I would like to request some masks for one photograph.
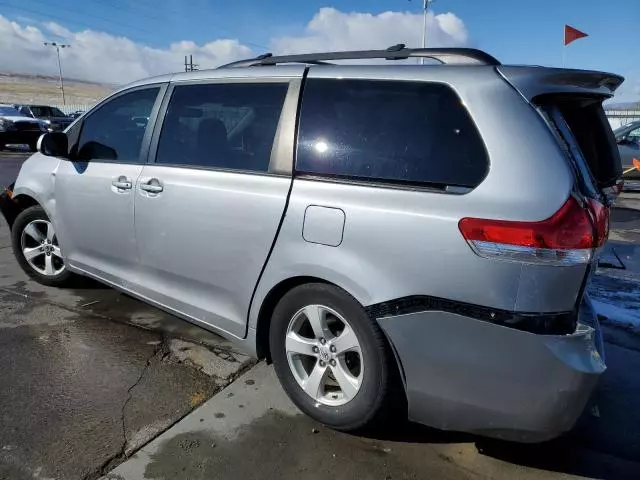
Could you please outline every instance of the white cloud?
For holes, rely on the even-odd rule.
[[[636,72],[628,72],[622,75],[626,77],[625,81],[616,92],[615,96],[611,102],[617,103],[638,102],[640,105],[640,71]]]
[[[127,38],[90,30],[74,32],[54,22],[46,22],[41,28],[31,25],[23,26],[0,15],[0,37],[2,41],[0,48],[0,68],[5,71],[57,75],[57,64],[54,50],[45,48],[43,42],[55,39],[73,45],[62,52],[65,76],[107,83],[124,83],[149,76],[180,70],[185,55],[192,54],[203,69],[253,55],[250,48],[233,39],[220,39],[201,45],[188,41],[177,42],[164,49],[154,48],[138,44]]]
[[[301,36],[282,37],[273,39],[271,45],[274,52],[283,53],[360,49],[383,48],[399,43],[404,43],[411,47],[421,46],[421,38],[423,15],[407,12],[384,12],[377,15],[366,13],[345,13],[333,8],[326,7],[320,9],[306,27],[305,34]],[[427,45],[433,47],[464,46],[468,40],[468,34],[463,22],[453,13],[437,14],[429,13],[427,20]]]
[[[73,32],[62,26],[54,22],[45,22],[44,25],[45,29],[54,35],[63,39],[68,39],[73,38]]]
[[[185,55],[192,55],[201,68],[208,68],[256,54],[237,39],[217,39],[202,45],[187,40],[174,43],[165,48],[154,48],[137,43],[127,38],[93,30],[73,31],[53,21],[40,24],[12,22],[0,14],[0,69],[13,72],[55,75],[58,71],[54,50],[43,47],[43,41],[59,40],[73,46],[62,53],[65,76],[75,78],[108,83],[124,83],[149,76],[180,70]],[[308,24],[300,37],[282,37],[271,39],[270,45],[274,53],[282,53],[355,49],[383,48],[398,43],[405,43],[410,46],[419,46],[423,15],[405,12],[386,12],[376,15],[355,12],[345,13],[333,8],[321,8]],[[468,36],[463,22],[451,12],[428,17],[428,41],[430,46],[458,46],[466,44]]]

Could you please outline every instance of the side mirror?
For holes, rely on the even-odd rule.
[[[62,132],[49,132],[40,136],[37,143],[37,148],[39,152],[46,156],[61,157],[68,157],[68,138],[66,134]]]

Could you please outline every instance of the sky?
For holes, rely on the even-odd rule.
[[[312,0],[236,0],[230,1],[204,0],[0,0],[0,71],[27,73],[57,74],[55,51],[43,47],[42,41],[59,41],[73,45],[62,52],[65,75],[70,77],[119,84],[149,76],[183,69],[184,54],[193,54],[195,63],[204,68],[266,52],[283,53],[386,47],[398,43],[420,46],[422,26],[422,0],[339,0],[319,2]],[[567,67],[609,71],[623,75],[627,80],[616,96],[616,102],[640,101],[640,60],[637,47],[640,22],[640,0],[435,0],[430,5],[427,30],[428,47],[467,46],[486,50],[504,63],[562,66],[564,56]],[[563,41],[564,23],[579,29],[590,35],[564,48]]]

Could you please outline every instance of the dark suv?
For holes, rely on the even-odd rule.
[[[62,131],[68,127],[74,120],[74,118],[64,113],[56,107],[43,105],[15,105],[15,108],[21,113],[26,116],[43,120],[52,131]]]

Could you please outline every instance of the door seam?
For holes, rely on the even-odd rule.
[[[290,183],[285,202],[284,208],[269,251],[266,257],[255,284],[252,292],[246,317],[245,328],[243,339],[246,339],[248,334],[251,312],[255,296],[269,261],[274,250],[285,219],[287,214],[295,176],[295,168],[297,149],[296,150],[297,143],[300,113],[304,89],[309,67],[306,67],[302,75],[298,101],[296,111],[296,121],[293,142],[293,155],[291,159],[291,172]]]

